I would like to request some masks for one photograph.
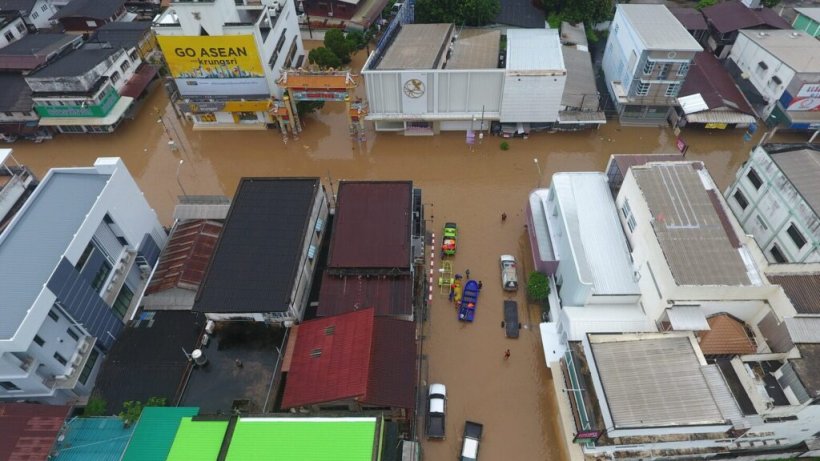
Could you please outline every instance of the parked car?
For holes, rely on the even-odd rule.
[[[468,421],[466,421],[463,438],[460,459],[462,461],[475,461],[478,459],[479,445],[483,431],[483,425],[479,423]]]
[[[457,224],[452,222],[446,222],[443,231],[442,252],[442,256],[450,256],[455,255],[456,251],[456,243],[458,231],[457,228]]]
[[[428,438],[445,439],[446,395],[446,388],[444,384],[436,383],[429,386],[427,407],[426,426]]]
[[[506,291],[515,291],[518,289],[517,268],[515,257],[511,255],[500,255],[500,262],[502,287]]]

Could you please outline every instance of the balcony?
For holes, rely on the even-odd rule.
[[[77,351],[67,369],[68,373],[63,375],[51,375],[42,377],[42,381],[45,386],[50,389],[71,389],[75,387],[82,372],[90,356],[96,342],[96,338],[92,336],[86,336],[79,342]]]

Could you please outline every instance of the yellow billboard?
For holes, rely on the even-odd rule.
[[[227,36],[157,36],[158,41],[172,76],[177,80],[177,85],[182,96],[197,95],[256,95],[269,94],[268,86],[265,80],[264,70],[261,64],[253,35],[229,35]]]

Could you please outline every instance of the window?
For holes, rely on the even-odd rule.
[[[768,226],[760,215],[756,215],[756,220],[759,226],[764,230],[768,230]]]
[[[136,50],[132,50],[129,54],[129,59],[133,61],[136,61],[138,57],[137,51]]]
[[[60,364],[65,365],[67,364],[67,362],[66,358],[62,356],[59,352],[55,352],[53,356]]]
[[[671,64],[667,63],[665,63],[660,66],[660,70],[658,74],[659,79],[663,80],[667,78]]]
[[[673,97],[677,96],[678,93],[680,88],[680,84],[678,83],[667,84],[667,88],[664,94],[668,97]]]
[[[648,94],[651,84],[647,82],[641,81],[640,81],[637,88],[636,93],[636,94],[640,96],[644,96]]]
[[[618,35],[617,34],[619,30],[619,24],[615,24],[615,25],[613,29],[613,34],[614,34]]]
[[[678,69],[677,74],[679,76],[685,76],[688,72],[690,64],[687,62],[683,63],[681,63]]]
[[[770,253],[772,257],[775,261],[777,263],[786,263],[787,261],[785,257],[777,245],[778,244],[774,244],[770,250]]]
[[[21,22],[19,23],[18,23],[16,27],[18,32],[23,33],[26,29],[25,24]]]
[[[110,215],[106,213],[103,218],[103,222],[109,225],[113,224],[114,222]]]
[[[0,388],[1,386],[4,390],[11,391],[18,391],[21,389],[20,388],[10,381],[0,381]]]
[[[80,374],[79,378],[79,382],[84,385],[87,381],[99,357],[99,353],[97,349],[93,349],[83,369]]]
[[[797,248],[801,249],[807,242],[805,238],[802,234],[796,227],[793,223],[787,229],[788,234]]]
[[[33,19],[37,19],[39,16],[40,15],[36,12],[32,12],[31,14],[31,18]]]
[[[59,321],[59,315],[52,310],[51,309],[48,313],[48,315],[51,319],[55,321]]]
[[[763,61],[759,61],[758,63],[758,67],[763,70],[767,70],[768,69],[768,65]]]
[[[117,314],[119,318],[123,318],[129,307],[133,298],[133,293],[127,286],[123,285],[123,286],[114,302],[112,306],[112,310]]]
[[[128,246],[128,242],[124,237],[118,236],[116,238],[119,243],[124,246]]]
[[[112,83],[116,83],[120,79],[120,75],[119,72],[115,72],[111,75],[111,79]]]
[[[83,252],[75,265],[76,270],[81,272],[93,252],[94,248],[93,244],[89,243]]]
[[[35,335],[34,339],[33,340],[38,346],[43,347],[45,343],[45,342],[39,335]]]
[[[630,206],[628,200],[625,200],[621,208],[622,213],[624,217],[630,232],[634,232],[634,231],[637,226],[637,224],[633,214],[632,214]]]
[[[283,29],[283,30],[278,40],[277,44],[268,63],[270,69],[275,69],[275,64],[278,58],[280,52],[284,45],[286,39],[286,35],[287,29]]]
[[[324,220],[321,218],[317,218],[314,229],[317,235],[321,234],[322,231],[324,226]]]
[[[773,82],[777,85],[778,85],[782,84],[782,80],[777,76],[776,75],[771,78],[772,82]]]
[[[750,169],[748,173],[747,172],[747,177],[752,184],[755,188],[755,189],[759,190],[763,183],[761,179],[754,169]]]
[[[647,60],[644,66],[643,71],[644,75],[648,75],[651,74],[654,68],[655,64],[655,62],[650,60]]]
[[[88,21],[86,21],[86,23],[87,27],[94,28],[97,26],[97,25],[96,21],[90,20]]]
[[[9,42],[13,41],[15,37],[11,31],[7,31],[4,35],[5,39]]]
[[[48,6],[47,4],[43,4],[41,7],[41,11],[46,12],[48,10]]]
[[[12,117],[15,115],[11,112],[4,112],[4,115],[8,117]]]
[[[103,284],[107,279],[112,267],[106,260],[101,266],[92,281],[92,286],[97,292],[102,288]]]
[[[745,210],[748,206],[748,202],[741,190],[738,189],[733,196],[741,208],[741,209]]]
[[[69,328],[66,330],[68,335],[74,340],[77,341],[79,340],[79,335],[71,328]]]
[[[120,68],[122,72],[126,72],[130,67],[130,62],[128,61],[123,61],[121,65],[120,64]]]

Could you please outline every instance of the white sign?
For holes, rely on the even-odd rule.
[[[428,96],[427,75],[423,73],[401,73],[400,76],[402,111],[405,114],[426,114],[428,111]]]
[[[181,96],[269,96],[270,92],[265,78],[242,78],[220,79],[190,78],[176,78],[175,81]]]
[[[820,84],[804,84],[796,95],[788,104],[787,110],[792,111],[820,111]]]

